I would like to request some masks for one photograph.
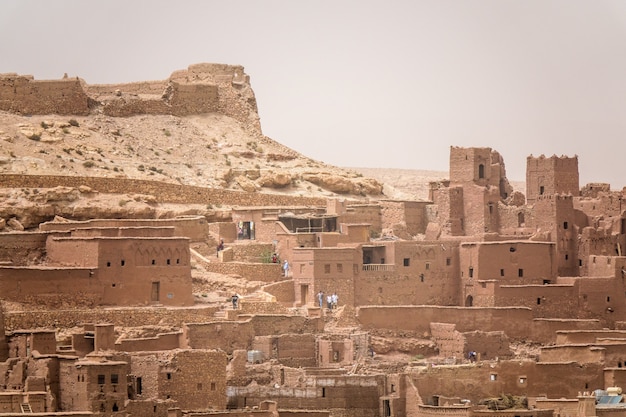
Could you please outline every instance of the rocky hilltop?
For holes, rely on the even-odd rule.
[[[382,183],[351,169],[343,169],[310,159],[262,134],[255,96],[243,67],[218,64],[197,64],[175,72],[166,80],[110,85],[88,85],[82,79],[65,77],[59,80],[36,80],[30,75],[0,74],[0,174],[52,175],[146,179],[186,185],[279,194],[327,197],[340,196],[359,199],[389,197]]]

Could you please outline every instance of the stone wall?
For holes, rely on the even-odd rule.
[[[257,281],[265,283],[271,283],[284,279],[280,264],[270,263],[252,263],[230,262],[212,262],[210,263],[205,263],[204,267],[207,271],[217,273],[228,275],[237,275],[243,277],[249,281]]]
[[[393,307],[371,306],[364,306],[357,309],[357,318],[363,329],[372,331],[374,333],[379,330],[387,329],[392,331],[404,331],[418,335],[430,334],[430,323],[455,323],[458,331],[463,332],[479,329],[486,331],[503,331],[513,340],[522,340],[530,337],[532,333],[532,310],[525,308],[476,308],[425,306],[397,306]]]
[[[250,85],[250,77],[246,75],[242,66],[204,63],[189,66],[186,70],[175,71],[167,80],[107,85],[89,86],[77,77],[58,80],[36,80],[31,76],[25,76],[14,74],[0,74],[0,110],[24,114],[51,114],[86,115],[98,107],[106,115],[117,117],[126,117],[141,114],[170,114],[180,116],[217,112],[231,117],[239,121],[252,131],[261,133],[256,99]]]
[[[179,308],[171,309],[163,307],[138,308],[103,308],[62,310],[64,309],[40,311],[4,312],[5,329],[7,332],[19,329],[52,328],[69,328],[83,325],[87,323],[110,323],[120,327],[134,327],[162,325],[166,325],[182,327],[184,323],[204,322],[212,318],[218,307],[197,306],[192,308]]]
[[[38,114],[85,115],[89,114],[89,98],[83,89],[79,78],[37,81],[31,76],[24,76],[13,74],[0,74],[0,110],[9,112],[18,113],[25,115]]]
[[[285,305],[293,306],[295,299],[295,295],[294,284],[293,280],[287,280],[283,281],[265,285],[263,288],[264,291],[272,295],[276,298],[276,301]]]
[[[191,186],[155,181],[119,178],[65,176],[59,176],[8,174],[0,174],[0,188],[51,188],[62,186],[77,188],[84,185],[102,193],[121,194],[134,193],[152,195],[161,203],[196,204],[257,206],[268,206],[275,205],[279,206],[310,205],[326,206],[326,198],[307,197],[243,192],[214,188]]]

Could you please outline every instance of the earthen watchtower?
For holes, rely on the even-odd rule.
[[[533,204],[540,195],[569,194],[573,196],[579,196],[579,184],[578,157],[554,156],[547,158],[543,155],[536,157],[531,156],[527,157],[526,184],[526,195],[528,204]]]

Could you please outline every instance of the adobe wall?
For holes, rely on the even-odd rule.
[[[579,278],[579,299],[580,307],[579,318],[596,318],[604,321],[606,326],[612,328],[615,322],[624,320],[626,315],[626,301],[623,296],[617,294],[624,294],[625,289],[623,280],[612,277],[594,277],[592,278]]]
[[[185,348],[198,349],[221,349],[228,353],[238,349],[250,350],[255,336],[265,336],[290,333],[300,334],[305,333],[318,333],[323,327],[323,323],[320,319],[297,316],[269,315],[256,315],[245,321],[234,321],[206,322],[206,318],[199,323],[186,323],[183,329],[184,339],[187,344]]]
[[[103,228],[112,228],[119,231],[120,236],[132,236],[130,233],[134,231],[142,236],[149,236],[149,228],[154,228],[158,231],[167,228],[173,228],[172,236],[187,237],[193,242],[202,241],[206,240],[208,234],[209,226],[205,217],[201,216],[189,216],[170,219],[94,219],[83,221],[47,222],[39,224],[39,230],[43,232],[54,232],[78,230],[82,229]],[[167,237],[167,235],[159,234],[160,236]],[[143,233],[141,229],[146,229]]]
[[[622,270],[626,271],[626,256],[612,256],[590,255],[587,263],[588,267],[588,277],[609,277],[613,276],[616,277],[625,276]]]
[[[68,176],[48,176],[12,174],[0,174],[0,188],[51,188],[62,186],[78,188],[81,184],[101,193],[124,194],[132,193],[152,195],[161,203],[198,204],[256,206],[295,206],[300,205],[325,206],[326,198],[306,197],[257,193],[251,193],[215,188],[207,188],[154,181],[123,178],[90,177]]]
[[[579,392],[602,386],[603,382],[603,364],[588,364],[582,368],[577,362],[538,363],[533,360],[505,360],[507,361],[490,362],[488,366],[469,365],[452,367],[442,366],[432,366],[423,371],[409,373],[412,380],[425,404],[435,395],[450,397],[456,397],[459,392],[463,392],[463,398],[469,399],[473,404],[484,398],[499,397],[502,393],[523,392],[527,397],[570,398],[576,397]]]
[[[480,148],[474,147],[466,148],[451,146],[450,151],[449,167],[450,181],[453,184],[475,183],[484,186],[489,184],[492,176],[491,167],[492,169],[491,158],[491,148]],[[482,164],[482,176],[479,175],[479,168]]]
[[[89,286],[99,284],[101,293],[97,305],[145,305],[159,303],[165,305],[188,306],[193,304],[189,251],[189,240],[184,238],[50,238],[47,247],[48,256],[53,264],[71,265],[76,263],[75,253],[83,253],[83,267],[90,268],[85,285]],[[55,281],[50,281],[47,287],[54,287]],[[56,287],[56,292],[63,293],[60,288]],[[71,285],[65,290],[71,293]],[[158,287],[155,293],[155,283]]]
[[[110,323],[118,327],[137,327],[155,325],[166,325],[182,327],[184,323],[192,323],[205,321],[217,311],[217,307],[198,306],[191,308],[142,307],[130,308],[125,307],[111,308],[75,309],[68,310],[60,309],[40,311],[4,312],[5,331],[9,332],[18,329],[53,328],[68,328],[81,326],[85,323]]]
[[[559,157],[555,155],[548,158],[543,155],[537,157],[527,156],[526,183],[526,196],[528,204],[533,204],[538,197],[542,195],[567,194],[578,197],[580,188],[579,183],[578,160],[578,156],[570,157],[563,156]]]
[[[337,220],[337,224],[345,223],[360,224],[370,224],[372,232],[380,233],[382,232],[381,211],[381,206],[378,204],[351,204],[344,213],[340,214]]]
[[[395,229],[399,226],[404,226],[404,229],[401,227],[409,236],[425,233],[427,222],[425,207],[433,202],[421,202],[399,201],[384,200],[379,202],[381,208],[382,224],[382,229]]]
[[[312,334],[308,333],[306,334],[285,334],[269,336],[257,336],[253,342],[253,350],[259,350],[263,352],[263,357],[267,359],[275,359],[285,366],[296,368],[301,367],[314,367],[317,365],[316,348],[316,337]]]
[[[295,248],[292,255],[293,259],[291,266],[294,282],[296,302],[299,305],[317,305],[317,293],[321,290],[327,295],[334,293],[339,297],[338,305],[354,305],[354,266],[357,262],[357,251],[352,248]]]
[[[2,233],[0,236],[0,262],[16,266],[24,266],[33,263],[35,260],[40,259],[44,256],[46,239],[48,235],[44,233]]]
[[[569,361],[574,361],[580,364],[597,363],[605,364],[605,350],[597,347],[585,344],[586,345],[568,345],[542,346],[539,358],[540,362],[561,362],[565,358]]]
[[[474,297],[480,293],[480,287],[487,285],[478,281],[494,280],[501,285],[505,284],[514,285],[543,284],[545,280],[554,282],[556,278],[555,245],[548,242],[514,241],[506,241],[502,242],[473,242],[461,243],[459,254],[461,275],[465,293],[464,298],[470,296]]]
[[[430,330],[431,338],[435,343],[437,345],[439,356],[444,358],[457,357],[460,359],[466,357],[464,356],[465,348],[465,337],[460,332],[456,331],[456,326],[452,323],[434,323],[430,323]]]
[[[504,286],[496,287],[494,301],[495,299],[495,306],[502,307],[510,306],[527,307],[532,309],[534,318],[542,317],[547,318],[577,318],[580,307],[578,297],[578,286],[570,285],[521,285],[519,286]]]
[[[181,348],[182,344],[180,339],[183,332],[177,332],[175,333],[169,333],[159,334],[155,337],[132,339],[122,339],[114,345],[115,350],[123,352],[154,351],[161,350],[171,350]]]
[[[89,114],[89,99],[82,87],[79,78],[69,78],[58,80],[34,80],[33,76],[12,74],[0,74],[0,110],[26,115],[39,114],[84,115]]]
[[[460,294],[459,280],[458,247],[453,243],[446,243],[426,241],[414,242],[398,242],[384,243],[385,251],[385,262],[393,265],[393,269],[380,271],[363,269],[359,274],[355,282],[355,305],[405,305],[409,304],[448,305],[458,305]]]
[[[458,332],[465,332],[480,329],[487,332],[492,331],[503,331],[513,340],[527,339],[532,333],[532,313],[531,309],[514,307],[506,308],[474,308],[427,306],[362,306],[357,309],[357,318],[363,329],[374,332],[379,330],[406,331],[418,335],[430,334],[430,323],[455,323]]]
[[[379,417],[379,397],[384,394],[385,380],[385,375],[360,375],[342,376],[321,375],[317,376],[308,376],[303,387],[282,387],[276,388],[263,386],[247,387],[228,387],[228,406],[239,408],[259,403],[264,400],[272,400],[277,402],[281,408],[290,409],[299,409],[330,410],[333,416],[346,417]]]
[[[574,208],[582,211],[590,217],[601,216],[609,217],[610,216],[621,216],[626,206],[622,198],[623,196],[622,192],[602,192],[592,196],[585,196],[574,199]]]
[[[591,344],[596,342],[600,338],[626,339],[626,330],[592,329],[594,330],[560,330],[556,332],[556,339],[555,343],[558,345],[577,344]]]
[[[48,306],[75,305],[99,305],[103,303],[104,284],[91,274],[92,270],[88,268],[73,268],[67,267],[63,268],[33,267],[0,267],[0,292],[4,300],[34,304],[39,304]]]
[[[580,276],[601,276],[614,275],[619,276],[624,265],[623,257],[626,240],[624,235],[618,230],[614,232],[613,230],[601,227],[597,229],[590,227],[585,227],[579,236],[578,251],[580,270]],[[598,258],[602,259],[611,256],[617,255],[621,253],[621,257],[615,256],[616,262],[607,261],[603,259],[606,262],[597,262]]]

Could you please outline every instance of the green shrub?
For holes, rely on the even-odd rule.
[[[79,126],[79,122],[78,121],[74,119],[71,119],[67,122],[72,126],[77,127]]]

